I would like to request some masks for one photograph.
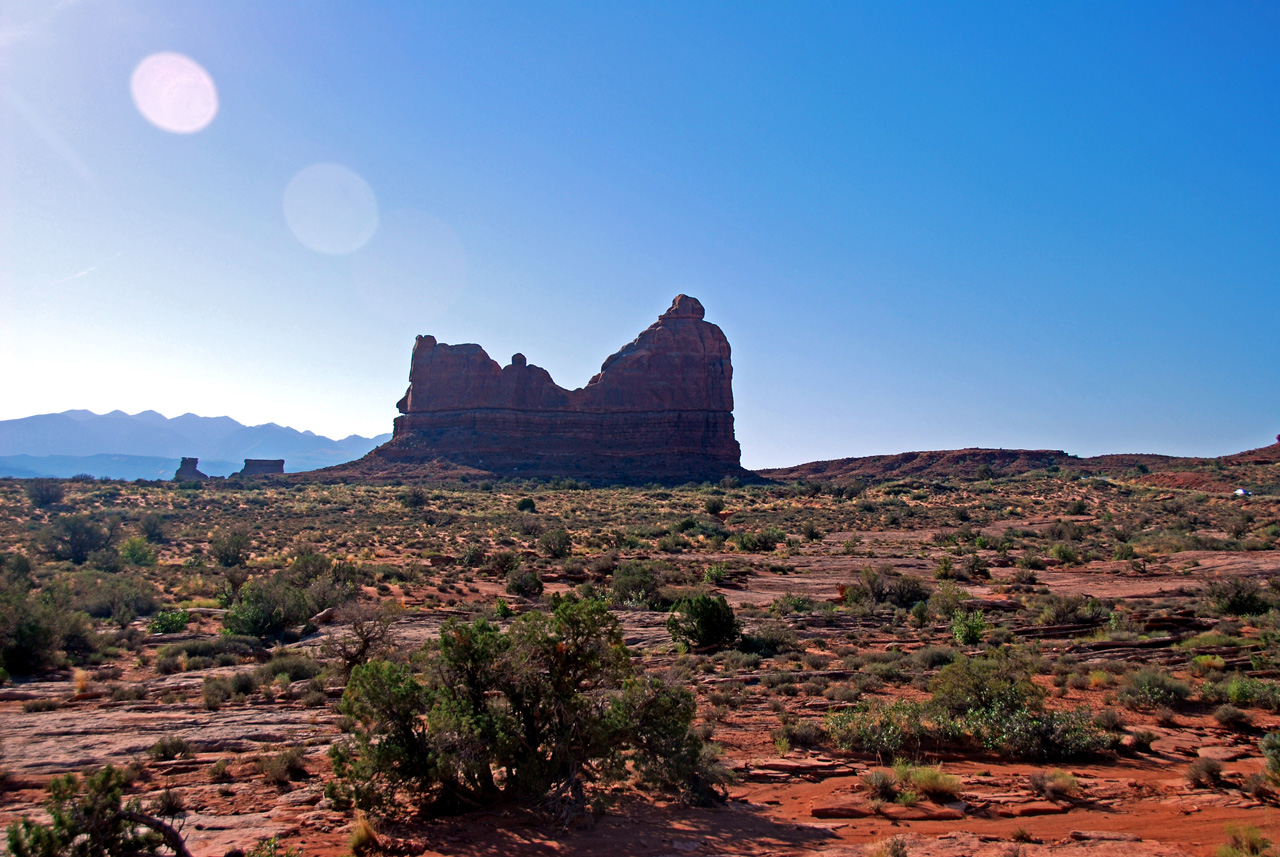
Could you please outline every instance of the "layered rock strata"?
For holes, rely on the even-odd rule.
[[[266,460],[252,459],[244,459],[244,468],[235,475],[244,477],[283,474],[285,461],[281,459]]]
[[[565,476],[601,482],[696,481],[748,475],[740,466],[740,449],[734,435],[730,345],[719,327],[704,320],[704,308],[698,300],[681,294],[656,322],[604,362],[599,373],[582,389],[568,390],[556,385],[547,371],[531,364],[519,353],[503,368],[476,344],[447,345],[430,336],[418,336],[413,352],[409,389],[400,403],[392,440],[369,455],[371,459],[407,463],[441,459],[499,474],[542,477]]]

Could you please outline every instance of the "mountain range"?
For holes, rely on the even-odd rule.
[[[228,475],[241,469],[244,458],[285,459],[285,472],[298,472],[343,463],[360,457],[391,437],[387,434],[371,438],[354,435],[338,440],[272,423],[249,427],[229,417],[204,417],[189,413],[171,419],[150,410],[131,415],[119,410],[100,415],[83,409],[0,421],[0,476],[27,477],[46,476],[63,478],[81,474],[122,479],[171,479],[182,457],[199,457],[201,471],[211,476]]]

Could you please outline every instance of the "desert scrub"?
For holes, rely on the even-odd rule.
[[[255,761],[256,766],[266,782],[276,786],[283,786],[294,780],[304,779],[309,775],[303,763],[303,752],[301,747],[288,747],[276,753],[259,756]]]
[[[1188,766],[1185,776],[1189,784],[1197,788],[1214,788],[1221,782],[1222,769],[1222,763],[1214,759],[1202,758],[1194,761]]]
[[[988,626],[983,611],[958,611],[952,616],[951,630],[956,643],[960,645],[975,645],[980,642],[982,637]]]
[[[1174,705],[1185,701],[1191,696],[1191,688],[1186,683],[1175,679],[1162,671],[1154,668],[1143,668],[1125,677],[1118,695],[1120,702],[1130,708],[1151,708]]]
[[[739,638],[741,625],[723,595],[710,595],[701,593],[677,602],[665,625],[674,641],[685,643],[693,648],[709,650],[731,645]]]
[[[1054,769],[1047,772],[1041,771],[1031,774],[1028,779],[1029,789],[1037,796],[1049,800],[1060,800],[1064,798],[1074,797],[1079,792],[1079,786],[1076,777],[1059,769]]]
[[[61,708],[61,704],[58,700],[52,699],[35,699],[23,701],[22,709],[24,713],[40,713],[58,710]]]
[[[549,614],[530,612],[515,618],[506,632],[482,620],[467,625],[452,619],[443,626],[439,640],[421,654],[422,677],[402,665],[377,661],[355,668],[339,709],[351,722],[350,738],[331,749],[339,791],[359,809],[398,811],[410,796],[413,809],[455,799],[476,807],[511,798],[541,803],[566,821],[584,811],[588,788],[619,779],[631,769],[642,782],[677,789],[694,802],[709,800],[728,775],[691,727],[697,709],[692,692],[654,677],[636,677],[616,619],[603,602],[565,598]],[[590,765],[600,779],[584,781],[582,765]]]
[[[928,749],[937,749],[955,742],[961,736],[949,726],[950,720],[937,725],[927,720],[924,707],[918,703],[902,700],[889,703],[860,703],[849,709],[829,714],[825,720],[825,730],[834,746],[842,751],[870,753],[881,759],[891,759],[903,754],[914,755]]]
[[[861,785],[871,799],[881,801],[893,801],[898,794],[899,784],[894,772],[883,770],[872,770],[861,776]]]
[[[506,576],[505,586],[507,593],[528,598],[537,598],[543,593],[543,582],[535,570],[520,566],[509,571]]]
[[[1201,698],[1210,703],[1228,703],[1232,705],[1261,708],[1271,711],[1280,711],[1280,683],[1273,680],[1255,678],[1239,674],[1233,674],[1217,682],[1209,681],[1204,683],[1200,689]]]
[[[48,855],[115,855],[154,854],[162,847],[174,853],[187,853],[179,832],[158,818],[145,812],[137,798],[124,802],[123,791],[130,780],[127,772],[109,765],[83,779],[73,774],[53,779],[48,786],[50,796],[45,805],[49,818],[48,824],[25,818],[9,826],[7,838],[10,852],[18,857],[32,857]],[[172,799],[157,808],[162,812],[182,812],[179,800]]]
[[[278,681],[283,676],[288,683],[308,680],[320,675],[324,668],[321,663],[304,654],[279,653],[253,671],[260,681]]]
[[[802,720],[788,719],[770,733],[776,747],[784,742],[786,747],[814,747],[820,745],[826,737],[821,726],[809,720]]]
[[[148,751],[148,755],[155,761],[159,762],[177,759],[190,759],[193,755],[190,745],[185,739],[179,736],[165,736],[156,741]]]
[[[910,785],[914,791],[937,803],[943,803],[953,801],[959,797],[962,786],[958,777],[944,773],[940,765],[934,767],[928,766],[918,767],[906,764],[895,763],[895,774],[900,782]]]
[[[205,659],[211,662],[224,658],[233,659],[229,663],[237,663],[240,659],[252,656],[262,648],[258,639],[253,637],[230,635],[224,635],[215,638],[185,641],[164,646],[157,652],[157,670],[163,673],[183,670],[192,659]]]
[[[1216,857],[1267,857],[1274,854],[1273,843],[1263,835],[1257,828],[1247,825],[1240,825],[1228,824],[1225,828],[1227,839],[1216,851]]]
[[[190,620],[190,615],[186,610],[178,609],[174,610],[161,611],[153,615],[148,625],[148,631],[153,634],[168,634],[177,633],[185,630]]]

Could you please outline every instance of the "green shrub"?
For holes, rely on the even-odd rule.
[[[894,773],[889,771],[872,769],[860,777],[863,788],[872,800],[885,801],[894,800],[899,794],[899,784]]]
[[[925,646],[911,654],[911,659],[918,668],[923,670],[934,669],[944,666],[955,661],[959,654],[955,649],[945,646]]]
[[[157,551],[151,547],[146,538],[142,536],[133,536],[125,540],[120,549],[120,556],[126,563],[139,566],[154,566],[157,561]]]
[[[951,630],[956,643],[962,645],[974,645],[979,643],[988,626],[983,611],[957,611],[952,617]]]
[[[509,594],[532,598],[537,598],[542,594],[544,586],[540,577],[535,570],[523,567],[518,567],[508,572],[506,576],[506,590]]]
[[[871,753],[882,759],[891,759],[903,754],[916,755],[925,750],[946,746],[960,737],[949,722],[935,724],[929,720],[923,707],[918,703],[902,700],[889,703],[859,703],[852,708],[828,714],[825,721],[825,729],[834,746],[841,750]]]
[[[242,565],[246,562],[251,542],[247,533],[237,530],[231,531],[218,531],[210,538],[209,553],[222,567],[229,568]]]
[[[205,676],[202,687],[202,698],[205,708],[211,711],[217,711],[228,700],[232,697],[229,681],[224,678],[212,676]]]
[[[55,699],[31,699],[23,702],[22,709],[24,713],[40,713],[58,710],[61,708],[61,703]]]
[[[282,675],[287,676],[289,682],[304,681],[318,676],[323,670],[323,665],[305,654],[289,653],[285,653],[276,655],[255,670],[256,675],[263,681],[271,681]]]
[[[1228,703],[1232,705],[1262,708],[1272,711],[1280,711],[1280,682],[1272,680],[1255,678],[1235,673],[1218,682],[1207,682],[1201,686],[1200,693],[1204,700],[1211,703]]]
[[[929,608],[934,614],[950,621],[954,615],[960,611],[962,603],[968,596],[958,585],[945,581],[934,590],[929,599]]]
[[[148,751],[148,755],[156,762],[169,761],[180,758],[187,759],[192,758],[193,753],[189,744],[186,740],[178,736],[165,736],[156,741]]]
[[[1035,772],[1028,777],[1029,788],[1036,796],[1049,800],[1057,800],[1073,796],[1079,792],[1079,784],[1075,775],[1055,769],[1048,772],[1039,771]]]
[[[1280,782],[1280,733],[1271,732],[1262,738],[1259,745],[1265,761],[1264,773],[1274,782]]]
[[[186,852],[181,835],[169,825],[143,812],[138,799],[123,802],[123,793],[128,780],[125,772],[108,765],[82,780],[74,774],[56,778],[49,783],[50,798],[44,806],[50,818],[47,824],[24,818],[8,827],[8,850],[15,857],[57,857],[61,855],[95,857],[154,854],[162,847],[173,853]]]
[[[37,508],[46,508],[59,502],[63,499],[65,492],[64,483],[58,480],[40,478],[25,481],[24,490],[31,503]]]
[[[943,773],[940,765],[936,767],[915,767],[910,770],[909,781],[916,791],[937,803],[944,803],[954,801],[958,799],[962,790],[961,781],[957,777]]]
[[[304,779],[308,774],[303,763],[303,752],[301,747],[290,747],[273,754],[259,756],[255,761],[256,765],[266,781],[271,785],[282,786],[293,780]]]
[[[758,532],[744,532],[733,535],[731,539],[743,552],[766,552],[774,550],[777,544],[786,540],[786,534],[775,527],[770,527]]]
[[[411,812],[425,805],[476,807],[514,798],[538,802],[566,822],[586,810],[587,788],[617,781],[630,767],[643,781],[682,789],[689,798],[707,797],[723,774],[690,727],[697,709],[691,692],[653,679],[636,679],[617,621],[601,602],[565,598],[549,616],[535,611],[516,617],[506,633],[482,620],[468,625],[451,620],[443,627],[438,641],[425,652],[423,680],[401,665],[377,661],[355,668],[339,708],[353,726],[350,740],[332,749],[333,767],[347,796],[365,810],[403,808],[407,798]]]
[[[65,661],[82,662],[98,652],[98,639],[92,630],[88,615],[74,608],[70,589],[63,583],[50,583],[34,596],[24,584],[13,584],[0,589],[0,668],[13,675],[29,675],[59,666]]]
[[[674,641],[686,643],[692,647],[702,649],[712,649],[732,645],[740,636],[741,626],[733,610],[723,595],[698,594],[677,603],[667,622],[667,628]]]
[[[113,574],[100,571],[81,571],[70,577],[73,609],[84,611],[94,618],[111,619],[121,625],[126,625],[138,616],[146,616],[151,614],[159,607],[158,592],[154,584],[142,577],[130,574]]]
[[[1032,681],[1029,665],[1021,658],[1002,650],[998,653],[976,658],[960,657],[940,670],[930,683],[931,706],[951,717],[960,717],[975,711],[1003,713],[1038,709],[1045,693]]]
[[[1124,704],[1132,708],[1170,706],[1183,702],[1190,697],[1191,689],[1186,683],[1178,680],[1155,668],[1143,668],[1125,677],[1117,697]]]
[[[283,575],[277,574],[269,578],[252,580],[240,587],[236,600],[223,616],[223,623],[228,632],[234,635],[248,636],[263,639],[278,637],[290,628],[302,624],[313,614],[306,593],[300,590]]]
[[[497,551],[490,557],[490,567],[498,574],[504,576],[521,565],[521,560],[519,555],[511,551]]]
[[[554,558],[563,558],[570,555],[572,548],[572,541],[568,532],[562,528],[550,530],[542,534],[538,540],[539,549],[549,557]]]
[[[261,643],[256,637],[231,635],[224,635],[209,639],[188,640],[163,646],[157,652],[158,658],[177,660],[183,658],[216,658],[227,655],[239,658],[250,656],[261,649]]]
[[[88,515],[62,515],[37,535],[37,544],[54,559],[81,565],[90,559],[91,555],[108,547],[111,539],[111,530]]]
[[[1050,625],[1096,622],[1100,621],[1109,614],[1104,604],[1096,599],[1086,599],[1079,595],[1061,596],[1049,594],[1036,599],[1035,603],[1042,607],[1038,620],[1039,624]]]
[[[1216,857],[1267,857],[1274,854],[1272,842],[1264,836],[1257,828],[1247,825],[1226,824],[1225,831],[1228,840],[1216,850]]]
[[[1232,705],[1227,704],[1218,707],[1213,713],[1214,719],[1222,726],[1229,729],[1238,730],[1246,729],[1250,724],[1250,718],[1247,713]]]
[[[517,511],[531,513],[536,512],[536,503],[531,497],[524,497],[518,500],[515,507]]]
[[[165,544],[168,540],[164,518],[160,513],[149,513],[142,516],[139,520],[139,529],[142,536],[149,542],[155,544]]]
[[[1080,562],[1078,552],[1074,546],[1066,543],[1059,542],[1052,545],[1049,551],[1050,555],[1067,565],[1074,565]]]
[[[1223,767],[1221,762],[1215,759],[1201,758],[1194,761],[1189,765],[1185,775],[1189,784],[1198,788],[1210,788],[1215,787],[1220,783]]]
[[[703,505],[704,510],[711,515],[718,515],[725,510],[725,504],[722,498],[714,496],[706,499]]]
[[[1207,590],[1207,597],[1215,609],[1224,614],[1250,616],[1267,612],[1270,606],[1263,596],[1260,583],[1254,578],[1226,578],[1209,583]]]
[[[148,625],[148,630],[154,634],[167,634],[178,633],[185,630],[190,620],[190,615],[186,610],[180,609],[162,611],[154,615]]]
[[[1138,730],[1131,734],[1129,747],[1133,752],[1142,753],[1150,752],[1153,742],[1159,738],[1155,733],[1149,730]]]
[[[1050,711],[1015,711],[982,710],[971,712],[964,717],[964,726],[984,748],[1004,757],[1033,760],[1064,760],[1090,757],[1109,751],[1116,746],[1115,740],[1097,726],[1087,709],[1072,712]]]
[[[658,592],[659,581],[648,563],[633,560],[619,564],[614,571],[611,586],[614,601],[627,606],[645,609],[655,606],[659,603]]]
[[[794,631],[778,621],[763,622],[754,632],[742,636],[739,647],[743,652],[764,657],[773,657],[778,654],[796,650],[799,646],[798,638]]]

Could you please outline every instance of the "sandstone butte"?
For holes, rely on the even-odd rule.
[[[569,390],[557,385],[546,370],[528,363],[523,355],[515,354],[507,367],[500,366],[477,344],[447,345],[430,336],[418,336],[413,350],[408,391],[400,401],[392,439],[355,464],[354,471],[413,474],[413,465],[444,461],[503,476],[580,479],[597,483],[675,483],[753,477],[740,466],[740,448],[734,434],[730,345],[720,328],[704,319],[705,310],[697,299],[680,294],[656,322],[609,358],[584,388]]]

